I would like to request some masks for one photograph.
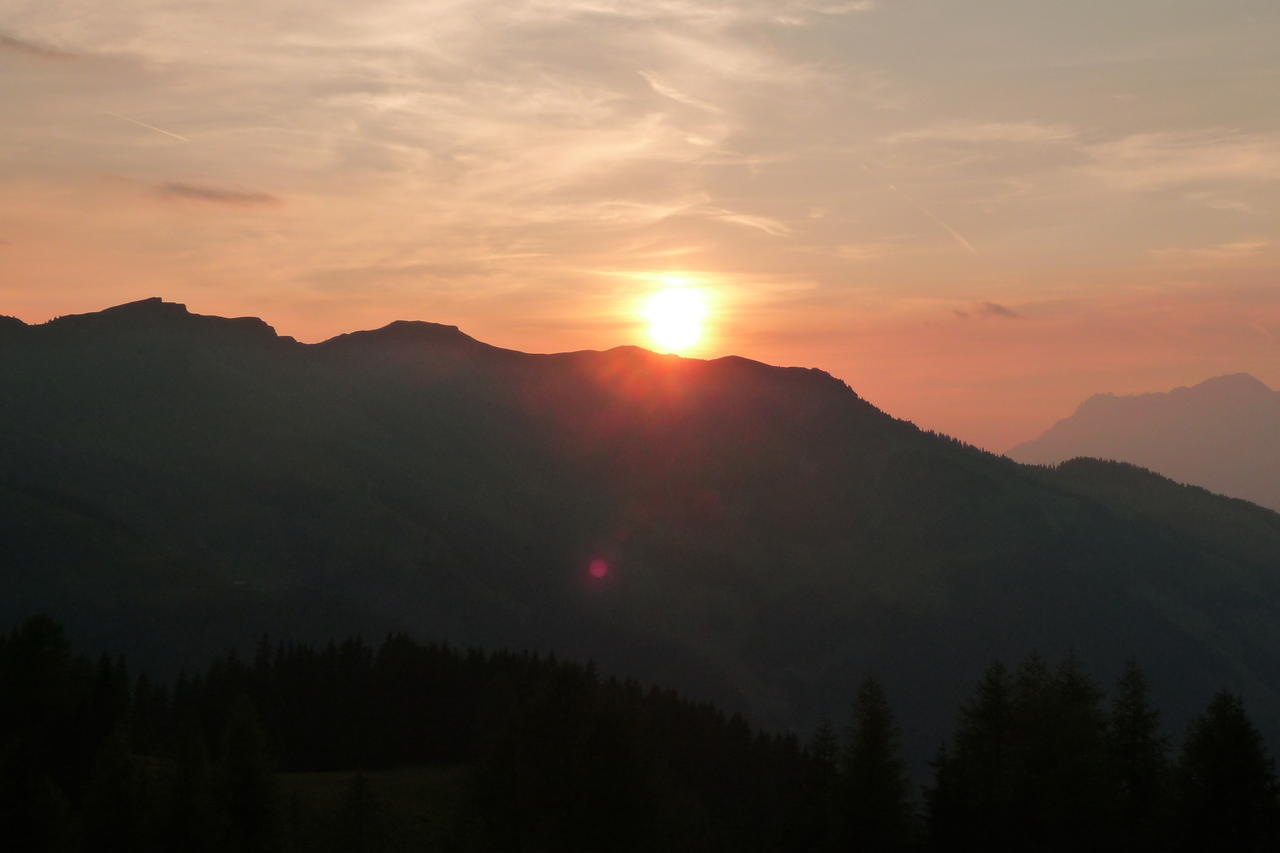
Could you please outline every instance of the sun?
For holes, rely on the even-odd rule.
[[[703,337],[704,324],[708,311],[705,297],[698,288],[684,287],[671,287],[654,292],[645,302],[644,315],[648,322],[648,334],[654,345],[663,352],[681,354],[694,347]]]

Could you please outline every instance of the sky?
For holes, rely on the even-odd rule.
[[[826,369],[887,412],[998,452],[1036,435],[1092,393],[1158,391],[1240,371],[1280,388],[1280,7],[1271,0],[367,0],[0,0],[0,311],[33,323],[157,295],[204,314],[253,315],[306,342],[406,318],[448,323],[497,346],[545,352],[647,344],[643,305],[652,292],[675,285],[698,290],[707,302],[705,334],[690,356],[731,355]]]

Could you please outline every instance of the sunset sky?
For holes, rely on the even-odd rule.
[[[690,355],[730,355],[827,369],[886,411],[999,452],[1038,433],[1091,393],[1161,390],[1240,370],[1280,388],[1280,11],[1277,0],[507,0],[0,0],[0,311],[32,323],[158,294],[202,314],[255,315],[306,342],[406,318],[448,323],[495,345],[537,352],[646,344],[645,299],[671,283],[697,289],[705,298],[707,334]]]

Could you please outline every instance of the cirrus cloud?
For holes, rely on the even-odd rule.
[[[160,186],[157,191],[159,195],[166,197],[240,207],[251,207],[280,204],[281,199],[276,196],[263,192],[235,190],[226,188],[171,182]]]

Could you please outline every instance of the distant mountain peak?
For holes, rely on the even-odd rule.
[[[461,331],[457,326],[417,320],[397,320],[377,329],[363,330],[341,334],[323,341],[319,346],[328,349],[342,349],[363,348],[374,349],[385,348],[424,347],[455,349],[464,348],[491,348],[486,344],[473,338]]]
[[[97,314],[106,314],[162,315],[169,316],[187,315],[190,313],[185,304],[173,302],[167,302],[161,297],[153,296],[107,308]]]
[[[1280,394],[1247,372],[1212,377],[1192,386],[1180,386],[1169,391],[1130,395],[1100,394],[1086,399],[1071,416],[1057,422],[1037,438],[1012,448],[1007,455],[1019,461],[1050,465],[1082,456],[1128,461],[1172,478],[1280,510],[1280,447],[1274,439],[1280,432]]]
[[[370,334],[388,337],[422,340],[443,340],[478,343],[475,339],[464,333],[455,325],[451,325],[419,320],[396,320],[379,329],[373,330]]]
[[[1221,392],[1254,394],[1259,393],[1273,393],[1271,388],[1250,374],[1242,372],[1213,377],[1188,388],[1184,387],[1175,388],[1173,394],[1184,391],[1193,392]]]
[[[167,330],[190,332],[194,330],[227,332],[261,341],[294,340],[286,336],[279,336],[274,328],[261,319],[254,317],[227,318],[214,315],[203,315],[190,312],[185,304],[166,301],[160,297],[148,297],[95,312],[61,316],[44,325],[57,329],[71,329],[92,328],[117,331],[140,331]]]
[[[1191,386],[1178,386],[1169,391],[1130,394],[1100,393],[1087,398],[1076,410],[1076,415],[1093,415],[1109,411],[1116,407],[1124,407],[1167,400],[1202,400],[1207,403],[1217,400],[1241,398],[1276,393],[1268,386],[1248,373],[1240,372],[1210,378]]]

